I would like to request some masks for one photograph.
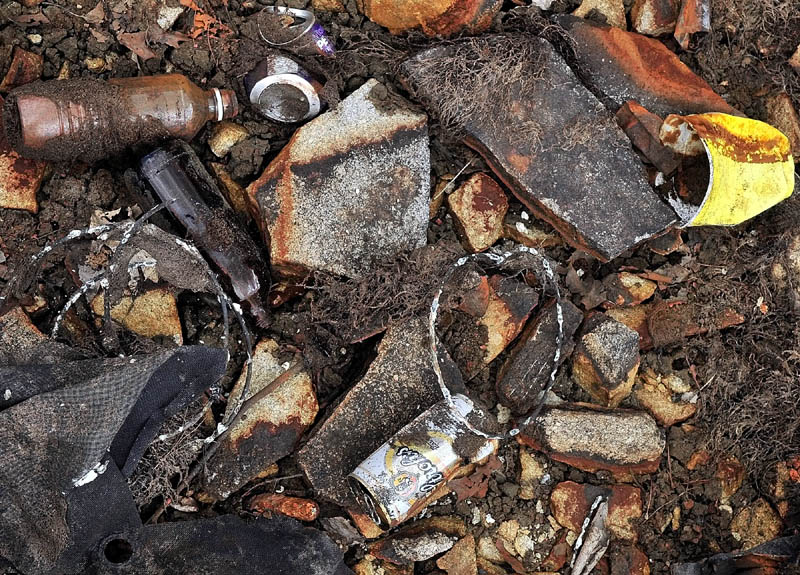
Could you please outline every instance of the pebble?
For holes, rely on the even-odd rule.
[[[38,45],[42,43],[42,36],[39,34],[30,34],[26,36],[30,42],[35,45]]]

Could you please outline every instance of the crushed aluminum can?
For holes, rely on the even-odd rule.
[[[275,54],[260,62],[244,79],[244,86],[250,100],[260,114],[272,120],[284,123],[296,123],[310,119],[318,115],[323,105],[318,92],[321,87],[297,62],[285,56]]]
[[[438,488],[452,478],[456,471],[468,463],[481,460],[494,452],[498,445],[497,440],[482,437],[471,431],[464,420],[474,409],[472,401],[464,395],[454,394],[452,407],[444,400],[439,402],[420,415],[379,448],[356,468],[348,477],[354,497],[374,521],[383,528],[394,527],[423,509],[431,500]]]
[[[682,226],[721,225],[731,226],[744,222],[791,196],[794,188],[794,163],[788,138],[775,128],[764,122],[720,113],[707,113],[686,116],[670,115],[664,121],[659,136],[662,143],[684,158],[667,199],[681,219]]]
[[[264,42],[273,47],[285,47],[301,55],[312,55],[316,54],[329,57],[335,55],[335,49],[325,30],[311,11],[277,6],[267,6],[258,15],[257,22],[259,33]]]

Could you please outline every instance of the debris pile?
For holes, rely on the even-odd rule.
[[[795,165],[800,150],[799,83],[774,74],[775,53],[786,70],[796,68],[800,36],[754,43],[746,52],[762,54],[770,80],[743,99],[707,62],[738,29],[718,23],[708,0],[533,0],[531,7],[490,0],[315,0],[298,8],[237,1],[154,0],[138,6],[127,0],[72,7],[28,0],[0,7],[0,488],[0,567],[8,573],[280,573],[288,575],[484,575],[777,573],[800,568],[800,444],[795,316],[800,307]]]

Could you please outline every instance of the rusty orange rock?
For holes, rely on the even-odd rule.
[[[796,163],[800,162],[800,118],[793,105],[791,97],[784,91],[767,99],[767,122],[779,130],[790,140],[792,154],[795,162]]]
[[[294,518],[299,520],[308,522],[316,520],[319,515],[319,506],[312,500],[297,497],[293,497],[280,494],[260,494],[249,500],[248,507],[250,510],[261,514],[268,513],[276,513]]]
[[[456,228],[466,249],[473,253],[483,251],[489,248],[501,237],[503,230],[503,221],[508,209],[508,200],[505,194],[498,184],[489,175],[478,173],[471,177],[454,192],[448,196],[448,204],[453,215]]]
[[[502,5],[502,0],[357,0],[358,9],[374,22],[389,29],[392,34],[398,34],[419,27],[427,36],[449,36],[461,32],[477,33],[487,29]]]
[[[36,195],[40,188],[46,172],[46,164],[40,161],[23,158],[11,148],[6,139],[2,123],[2,118],[0,118],[0,208],[19,209],[37,213],[38,209]],[[0,110],[3,105],[3,98],[0,96]]]
[[[25,50],[15,45],[10,56],[10,61],[0,84],[0,91],[8,91],[15,87],[32,82],[39,79],[43,71],[43,63],[44,61],[42,56]],[[0,66],[2,66],[2,61],[0,61]]]
[[[633,30],[641,34],[652,36],[657,36],[672,33],[676,26],[680,4],[680,0],[636,0],[631,10],[631,17]]]
[[[603,305],[606,307],[618,307],[622,306],[626,307],[640,304],[654,295],[656,288],[656,283],[629,272],[621,272],[616,274],[611,274],[603,279],[603,283],[608,301]]]
[[[609,502],[607,524],[608,528],[615,537],[627,541],[636,541],[637,535],[634,523],[642,514],[642,505],[641,492],[639,488],[627,485],[599,486],[580,484],[570,481],[565,481],[557,485],[551,494],[550,507],[553,515],[559,524],[574,532],[580,532],[584,521],[594,500],[601,495],[607,497]]]
[[[635,33],[624,31],[614,27],[603,26],[569,15],[556,16],[556,21],[565,28],[573,41],[577,62],[595,88],[618,106],[629,100],[634,100],[654,114],[664,117],[673,113],[688,114],[695,113],[718,112],[741,116],[742,114],[729,105],[703,80],[682,63],[677,56],[657,40]]]
[[[709,32],[711,29],[711,0],[683,0],[681,8],[675,29],[674,36],[680,45],[684,50],[688,48],[693,33],[701,32]]]
[[[633,545],[616,545],[610,553],[610,560],[611,564],[610,575],[650,575],[650,570],[648,557],[637,547]]]

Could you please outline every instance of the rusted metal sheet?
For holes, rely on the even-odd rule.
[[[676,26],[674,36],[676,40],[684,50],[688,48],[693,33],[700,32],[709,32],[711,29],[711,0],[682,0],[682,4]]]
[[[628,308],[615,308],[607,310],[606,314],[635,330],[640,335],[640,349],[647,350],[656,347],[665,347],[681,343],[691,336],[704,334],[710,331],[718,331],[744,323],[745,319],[740,313],[731,308],[707,310],[684,300],[667,300],[654,303],[648,303]]]
[[[714,555],[699,562],[673,565],[672,575],[703,575],[707,573],[745,573],[749,575],[769,575],[788,572],[787,567],[797,562],[800,557],[800,535],[794,535],[772,540],[747,550]]]
[[[497,391],[500,401],[518,415],[526,413],[533,408],[539,394],[548,382],[553,366],[553,358],[556,350],[558,331],[558,320],[555,299],[547,303],[538,316],[529,323],[498,375]],[[569,355],[573,346],[572,338],[583,320],[583,313],[568,300],[562,301],[563,341],[560,361],[563,362]]]
[[[32,82],[39,79],[43,71],[43,66],[44,60],[42,56],[25,50],[15,45],[9,59],[8,68],[0,69],[0,73],[4,73],[2,81],[0,81],[0,91],[7,91],[18,86]]]
[[[208,463],[206,491],[213,499],[223,499],[249,482],[267,473],[272,463],[291,453],[303,433],[314,422],[319,408],[310,376],[307,372],[301,371],[286,380],[248,409],[246,416],[233,424],[227,433],[219,439],[220,446]],[[272,340],[262,340],[256,347],[252,367],[253,371],[247,400],[272,383],[285,370],[280,359],[278,344]],[[246,377],[244,369],[228,400],[228,414],[239,404]]]
[[[36,195],[40,188],[45,175],[47,166],[44,162],[22,158],[9,145],[5,137],[1,117],[0,120],[0,207],[26,210],[36,214],[38,210]],[[3,100],[0,96],[0,109],[2,109]]]
[[[500,0],[357,0],[358,9],[374,22],[387,28],[395,35],[419,27],[427,36],[449,36],[462,32],[477,33],[487,29],[503,4]]]
[[[616,121],[630,139],[636,149],[640,151],[650,163],[654,165],[657,169],[665,174],[670,174],[678,168],[679,160],[675,153],[661,143],[660,132],[663,121],[660,117],[651,113],[635,102],[629,100],[616,112]]]
[[[487,36],[478,41],[469,40],[423,52],[403,64],[403,74],[409,89],[433,108],[441,109],[444,100],[448,102],[454,97],[439,85],[415,82],[433,59],[451,57],[454,50],[459,50],[459,57],[475,59],[475,80],[462,79],[459,91],[474,87],[473,98],[480,99],[483,112],[479,117],[469,115],[463,120],[466,143],[481,153],[493,170],[528,208],[559,231],[569,243],[607,261],[663,230],[675,221],[675,216],[649,186],[643,166],[631,148],[626,137],[609,116],[602,104],[578,80],[564,61],[545,40],[534,38],[525,41],[523,49],[541,58],[532,73],[542,75],[541,79],[519,78],[511,83],[488,68],[482,78],[480,42],[491,43],[499,52],[520,50],[519,41],[500,36]]]
[[[539,418],[522,430],[517,437],[519,442],[545,453],[552,459],[592,473],[601,470],[610,471],[618,480],[625,481],[632,479],[633,474],[650,473],[657,471],[666,442],[663,433],[649,414],[635,410],[603,408],[595,405],[578,403],[544,408]]]
[[[581,71],[593,86],[617,107],[630,100],[634,100],[651,112],[662,117],[672,113],[688,114],[692,113],[721,112],[736,115],[742,115],[725,102],[707,83],[694,73],[673,53],[657,40],[638,34],[600,25],[568,15],[562,15],[554,18],[567,32],[573,43],[576,58]]]
[[[631,12],[632,27],[635,32],[651,36],[657,36],[671,33],[675,30],[680,6],[680,0],[635,0]]]
[[[322,270],[349,276],[357,275],[377,260],[425,245],[429,209],[430,161],[426,115],[379,100],[386,90],[373,79],[346,98],[335,110],[323,114],[299,129],[260,177],[248,187],[248,193],[259,206],[261,228],[270,236],[271,264],[283,273],[301,275],[310,270]]]

